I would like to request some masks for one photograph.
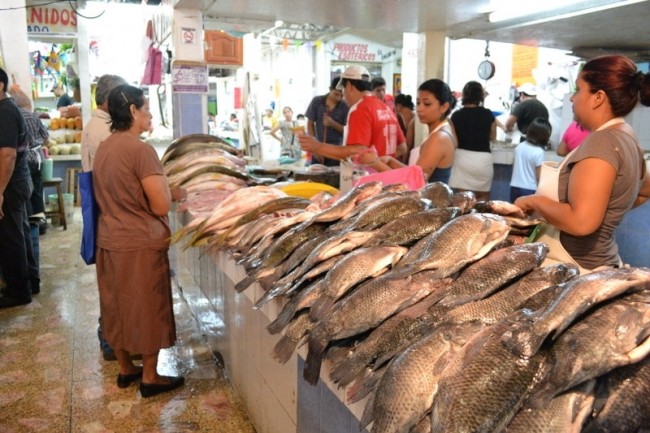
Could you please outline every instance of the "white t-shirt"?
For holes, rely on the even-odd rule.
[[[510,186],[515,187],[531,190],[536,190],[537,186],[536,168],[542,165],[544,158],[544,150],[543,148],[525,141],[518,144],[515,149],[515,156],[512,176]]]

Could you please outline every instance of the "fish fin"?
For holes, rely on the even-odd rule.
[[[275,345],[271,355],[272,357],[282,364],[284,364],[289,360],[296,349],[298,345],[299,341],[295,341],[285,335],[281,337],[277,344]]]
[[[171,236],[170,240],[170,244],[175,244],[177,243],[186,236],[189,232],[185,227],[183,227],[179,229]]]
[[[278,280],[278,274],[277,276],[275,271],[271,274],[266,276],[259,279],[258,282],[262,288],[266,291],[270,290],[274,282]]]
[[[312,321],[321,321],[330,310],[335,303],[335,299],[329,295],[323,294],[311,307],[309,312],[309,316]]]
[[[349,404],[355,403],[361,400],[367,396],[374,393],[383,375],[385,368],[374,370],[367,368],[365,374],[359,375],[353,384],[348,389],[346,402]]]
[[[255,277],[248,275],[250,276],[247,276],[236,284],[234,289],[238,292],[242,292],[250,286],[255,281]]]
[[[375,418],[375,399],[376,395],[375,393],[371,393],[367,401],[361,418],[359,422],[360,424],[360,430],[362,430],[368,426]]]
[[[360,359],[356,351],[347,358],[342,360],[333,367],[330,372],[330,379],[341,387],[346,386],[354,381],[355,378],[360,375],[368,363],[365,359]]]
[[[267,327],[268,332],[271,334],[276,334],[282,331],[290,322],[294,316],[296,312],[296,301],[291,301],[286,303],[283,308],[277,316]]]
[[[323,327],[315,327],[310,335],[308,349],[308,353],[303,372],[303,378],[312,385],[317,385],[320,376],[323,354],[328,343],[325,330]]]

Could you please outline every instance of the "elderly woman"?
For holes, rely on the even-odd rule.
[[[118,387],[124,388],[141,378],[140,391],[144,398],[177,388],[184,383],[184,377],[166,377],[156,374],[159,350],[173,346],[176,340],[168,253],[170,233],[167,217],[171,204],[172,194],[155,150],[140,139],[140,134],[150,129],[151,119],[148,102],[141,89],[128,85],[120,85],[109,93],[108,109],[111,119],[111,135],[101,143],[97,151],[93,168],[94,191],[100,211],[97,229],[97,253],[96,266],[100,300],[100,310],[104,325],[104,336],[115,352],[119,366]],[[136,367],[131,360],[130,353],[142,353],[142,367]]]
[[[576,82],[576,90],[571,98],[575,120],[591,133],[575,151],[563,160],[562,164],[554,172],[542,170],[537,194],[519,198],[514,203],[527,212],[539,214],[550,224],[541,240],[547,242],[551,248],[549,257],[558,261],[575,263],[586,271],[602,266],[617,266],[621,264],[614,232],[628,210],[645,201],[650,194],[650,178],[647,174],[643,154],[634,130],[623,118],[640,102],[650,107],[650,75],[638,71],[634,62],[624,56],[610,55],[595,58],[587,62],[581,70]]]

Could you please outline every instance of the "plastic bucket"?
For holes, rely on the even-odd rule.
[[[65,214],[67,223],[72,223],[73,219],[74,211],[74,194],[65,193],[63,194],[64,210]],[[58,205],[58,194],[49,194],[48,197],[48,201],[53,212],[57,212],[59,210]]]

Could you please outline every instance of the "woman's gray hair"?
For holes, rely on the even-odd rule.
[[[121,85],[128,84],[121,76],[107,74],[100,77],[98,81],[95,93],[95,101],[98,106],[103,104],[108,98],[108,96],[111,90]]]

